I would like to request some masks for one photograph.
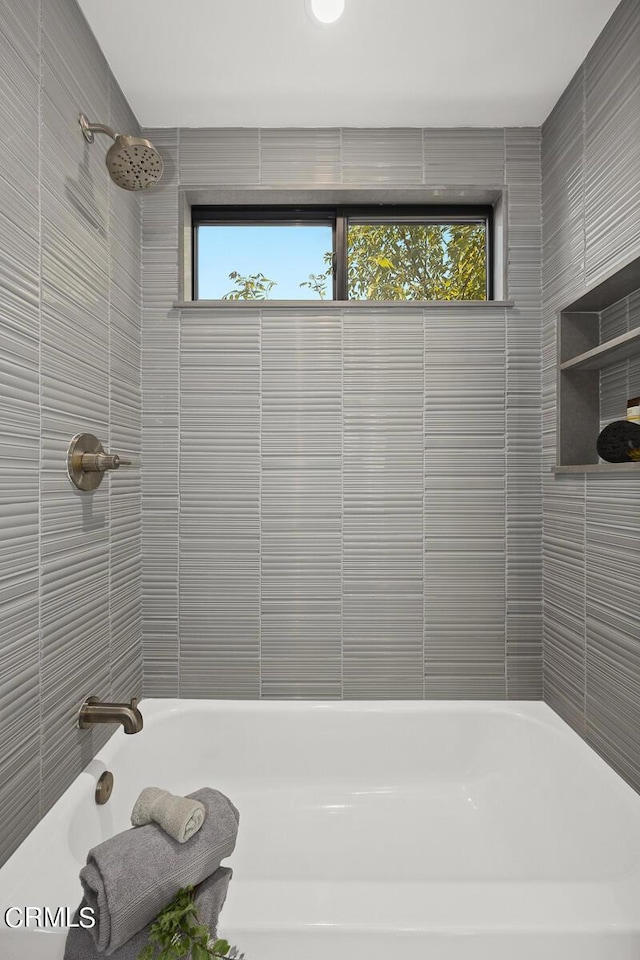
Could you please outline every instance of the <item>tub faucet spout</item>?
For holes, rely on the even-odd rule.
[[[92,696],[87,699],[81,708],[78,719],[78,727],[83,730],[95,724],[108,723],[121,723],[125,734],[134,734],[140,732],[143,728],[143,718],[137,706],[137,699],[133,698],[130,703],[106,703],[100,702],[99,698]]]

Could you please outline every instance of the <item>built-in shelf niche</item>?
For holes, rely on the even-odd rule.
[[[640,256],[559,312],[558,319],[558,424],[557,473],[581,472],[623,476],[640,475],[640,463],[611,464],[599,460],[596,445],[601,426],[600,418],[601,398],[601,370],[626,360],[640,356],[640,325],[618,336],[601,341],[601,316],[602,312],[640,289]],[[627,402],[618,413],[617,419],[625,419]]]

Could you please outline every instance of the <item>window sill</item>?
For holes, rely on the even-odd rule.
[[[514,306],[514,301],[480,300],[448,301],[441,300],[429,301],[348,301],[326,300],[257,300],[253,301],[209,300],[198,300],[196,301],[176,301],[173,305],[174,309],[184,310],[217,308],[224,309],[261,309],[268,308],[325,309],[329,307],[352,310],[391,309],[412,310],[428,308],[448,309],[469,308],[508,308]]]

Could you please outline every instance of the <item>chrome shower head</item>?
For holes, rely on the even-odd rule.
[[[163,173],[163,160],[151,142],[141,137],[118,134],[104,124],[90,124],[85,115],[80,114],[79,122],[85,139],[89,142],[94,142],[94,132],[104,133],[115,140],[106,155],[106,164],[112,179],[119,187],[132,191],[145,190],[156,185]]]
[[[143,138],[125,135],[118,135],[107,153],[106,164],[111,177],[116,184],[126,190],[146,190],[155,185],[159,180],[163,171],[163,161],[151,142]]]

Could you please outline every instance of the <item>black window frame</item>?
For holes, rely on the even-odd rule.
[[[485,302],[494,300],[494,208],[489,205],[407,205],[386,203],[381,205],[315,206],[286,205],[226,206],[199,205],[191,207],[192,229],[192,299],[198,301],[198,230],[200,226],[227,224],[262,226],[275,225],[323,225],[332,227],[333,253],[333,301],[352,302],[368,302],[361,300],[348,301],[347,254],[347,231],[349,222],[361,223],[459,223],[484,221],[486,252],[486,298]],[[441,302],[466,302],[453,300]],[[396,301],[410,303],[420,301]]]

